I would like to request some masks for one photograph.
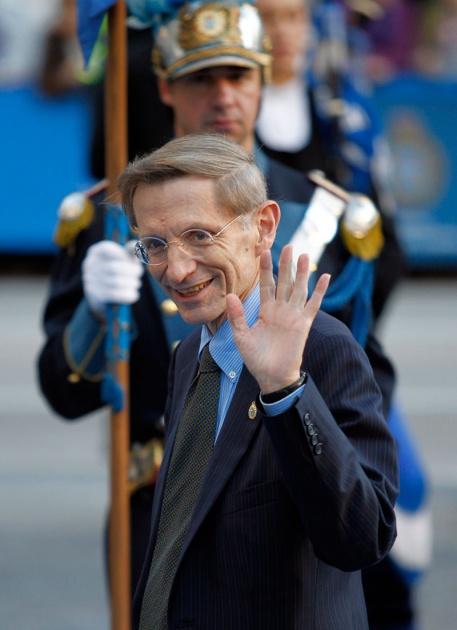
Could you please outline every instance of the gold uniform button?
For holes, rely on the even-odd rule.
[[[163,315],[168,316],[172,316],[178,313],[178,308],[174,302],[171,299],[167,299],[162,302],[160,307],[163,314]]]
[[[75,373],[72,373],[68,375],[67,379],[69,383],[75,384],[79,382],[80,382],[80,377],[79,375]]]

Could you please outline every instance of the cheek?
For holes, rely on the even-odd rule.
[[[249,245],[244,245],[239,251],[238,255],[234,260],[232,269],[238,277],[249,276],[255,266],[255,262],[256,260],[252,253],[253,251]],[[248,269],[250,273],[246,273]]]
[[[247,119],[251,122],[256,120],[259,108],[260,103],[260,99],[257,99],[252,96],[245,96],[243,104],[243,110],[245,114]]]
[[[158,266],[156,267],[148,265],[147,270],[149,274],[154,280],[160,284],[166,268],[162,268],[162,266]]]
[[[187,91],[180,94],[179,105],[181,109],[185,110],[188,114],[194,112],[198,109],[200,109],[203,107],[206,100],[205,96],[201,90],[195,89],[191,89]]]

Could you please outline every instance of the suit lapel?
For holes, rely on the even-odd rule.
[[[188,532],[181,553],[182,557],[198,529],[219,496],[248,447],[260,424],[258,413],[252,420],[247,414],[259,391],[259,385],[244,366],[238,384],[211,457],[192,517]],[[152,518],[152,540],[156,539],[166,478],[172,454],[171,446],[174,442],[179,422],[181,409],[187,392],[196,373],[197,367],[196,357],[198,348],[198,339],[185,354],[193,358],[184,365],[179,374],[175,376],[174,402],[170,415],[170,425],[167,431],[167,443],[156,488]]]

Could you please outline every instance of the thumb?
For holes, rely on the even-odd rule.
[[[228,294],[226,297],[227,311],[227,315],[233,331],[235,338],[247,330],[247,326],[245,318],[244,310],[240,299],[237,295],[233,294]]]

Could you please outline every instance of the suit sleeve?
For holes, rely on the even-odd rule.
[[[329,564],[346,571],[356,570],[382,559],[392,547],[396,534],[394,506],[398,491],[398,470],[395,444],[382,413],[382,400],[366,356],[349,334],[343,333],[313,335],[306,347],[304,367],[308,374],[308,381],[304,393],[295,406],[280,416],[263,420],[271,437],[280,469],[288,489],[298,508],[317,557]]]
[[[70,248],[60,250],[53,266],[47,302],[45,308],[43,322],[45,341],[38,359],[38,372],[39,382],[42,392],[53,409],[59,414],[68,419],[76,418],[98,409],[103,405],[100,392],[101,375],[93,371],[91,378],[71,379],[75,366],[69,361],[68,344],[68,326],[79,309],[82,317],[86,316],[87,324],[91,326],[96,337],[102,326],[87,313],[83,307],[84,298],[81,277],[81,265],[89,247],[102,238],[102,217],[98,214],[94,222],[80,233]]]

